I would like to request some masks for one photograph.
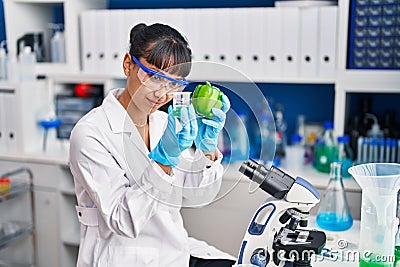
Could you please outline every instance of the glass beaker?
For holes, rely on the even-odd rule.
[[[174,92],[173,95],[174,95],[173,100],[173,110],[174,116],[180,118],[181,112],[181,108],[190,106],[191,102],[191,92]]]
[[[353,176],[362,189],[362,196],[361,217],[359,250],[360,254],[360,262],[359,266],[393,266],[393,262],[395,249],[395,238],[398,227],[398,221],[396,217],[397,197],[397,193],[400,187],[400,164],[388,163],[370,163],[354,166],[349,169],[349,173]]]
[[[332,162],[331,164],[330,179],[319,208],[318,214],[316,220],[317,224],[323,229],[331,231],[343,231],[348,229],[353,225],[353,221],[347,201],[342,179],[341,173],[342,169],[342,164],[338,162]]]

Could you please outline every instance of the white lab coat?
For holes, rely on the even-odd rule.
[[[173,171],[173,176],[165,174],[157,164],[148,157],[148,150],[131,120],[117,98],[124,89],[115,89],[110,92],[101,106],[92,110],[79,121],[71,133],[70,166],[74,179],[78,205],[77,212],[81,225],[81,236],[77,266],[107,266],[114,267],[137,266],[188,266],[190,255],[202,258],[216,258],[235,259],[230,256],[205,243],[188,237],[180,212],[181,206],[201,206],[211,202],[220,188],[223,168],[220,162],[222,154],[215,163],[204,157],[201,151],[197,151],[192,155],[186,151],[182,154],[180,163]],[[149,119],[151,149],[155,147],[162,135],[167,123],[167,114],[156,110]]]

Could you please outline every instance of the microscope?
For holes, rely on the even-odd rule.
[[[244,237],[238,257],[237,264],[251,264],[258,267],[273,266],[311,266],[311,256],[320,254],[326,242],[326,236],[324,232],[306,229],[308,222],[309,211],[321,200],[318,191],[306,180],[300,177],[295,179],[276,167],[272,166],[268,169],[262,165],[250,159],[241,164],[239,171],[258,184],[260,188],[272,196],[266,200],[266,202],[259,207],[252,218]]]

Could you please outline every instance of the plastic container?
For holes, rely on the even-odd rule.
[[[260,151],[260,160],[265,163],[273,161],[275,154],[276,145],[275,144],[275,138],[276,134],[274,117],[269,107],[267,102],[264,100],[262,103],[262,107],[260,111],[260,124],[256,123],[256,131],[259,131],[260,135],[259,136],[259,144],[257,144]]]
[[[298,134],[301,138],[301,145],[305,146],[304,145],[306,140],[305,139],[305,115],[299,115],[297,116],[296,129],[296,134]]]
[[[5,41],[2,41],[0,44],[0,80],[7,80],[7,75],[8,59],[5,47]]]
[[[284,119],[283,115],[283,111],[279,110],[275,112],[276,135],[275,141],[276,143],[275,160],[276,166],[279,166],[281,160],[285,158],[286,154],[286,149],[287,145],[286,134],[287,125],[285,120]]]
[[[371,163],[354,166],[349,169],[349,173],[353,176],[362,189],[361,215],[359,248],[360,256],[360,266],[393,266],[393,262],[383,262],[380,260],[384,257],[387,259],[395,256],[395,239],[398,228],[398,220],[396,217],[397,199],[397,195],[400,188],[400,164],[388,163]]]
[[[323,124],[324,129],[317,139],[316,144],[315,159],[315,168],[319,171],[326,173],[329,173],[331,168],[330,164],[337,158],[337,148],[334,136],[333,129],[333,122],[328,121]]]
[[[10,189],[10,179],[7,177],[4,177],[0,178],[0,193],[4,193],[9,191]]]
[[[286,147],[286,156],[285,160],[286,164],[286,167],[290,169],[297,170],[301,169],[304,165],[304,160],[305,150],[303,145],[302,144],[302,137],[298,134],[293,134],[291,138],[291,145]]]
[[[51,58],[52,62],[57,63],[63,63],[66,61],[65,50],[65,41],[64,32],[60,30],[62,29],[57,29],[51,39]]]
[[[380,128],[380,126],[378,123],[378,121],[375,115],[368,113],[365,114],[365,119],[372,119],[373,121],[373,123],[370,130],[367,131],[367,137],[372,138],[383,138],[383,132]]]
[[[247,131],[246,129],[247,117],[244,113],[239,113],[237,117],[230,121],[229,130],[228,134],[230,135],[231,141],[231,161],[233,162],[238,161],[242,161],[248,159],[249,155],[249,143]]]
[[[353,225],[353,221],[347,201],[343,184],[341,173],[342,168],[342,164],[334,161],[331,165],[330,179],[327,187],[325,191],[324,196],[319,207],[318,214],[316,220],[318,226],[325,230],[334,231],[343,231],[348,229]]]
[[[19,65],[20,73],[19,77],[21,81],[31,81],[35,80],[35,70],[36,56],[34,52],[32,50],[30,46],[25,46],[19,56]]]
[[[341,174],[343,178],[348,178],[352,176],[348,173],[348,169],[353,166],[353,160],[354,154],[349,144],[350,139],[348,135],[342,135],[344,136],[340,136],[337,138],[338,144],[338,156],[336,161],[341,163],[342,165],[342,170]]]

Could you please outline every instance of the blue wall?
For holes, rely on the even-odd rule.
[[[4,10],[3,5],[3,1],[1,1],[0,4],[0,41],[2,41],[6,39],[5,27]]]
[[[194,0],[190,1],[186,0],[174,0],[170,1],[162,0],[149,0],[145,1],[141,0],[108,0],[108,6],[110,9],[133,8],[196,8],[219,7],[266,7],[274,5],[274,1],[270,0],[260,1],[262,0],[230,0],[232,1],[222,0],[206,1]]]

